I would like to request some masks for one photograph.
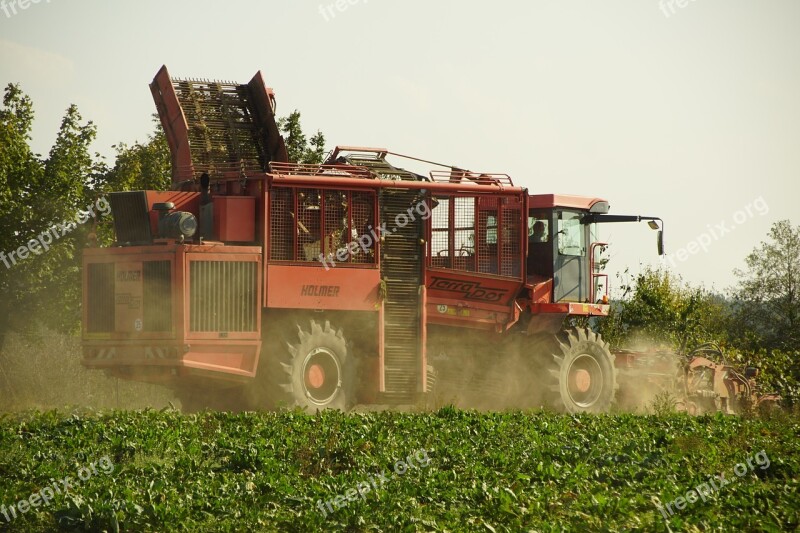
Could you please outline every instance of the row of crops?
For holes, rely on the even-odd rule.
[[[60,412],[5,415],[0,423],[0,527],[15,531],[83,530],[134,531],[560,531],[564,529],[599,530],[782,530],[800,527],[800,419],[780,412],[761,419],[718,416],[572,416],[538,412],[478,413],[446,408],[432,413],[306,414],[301,412],[185,415],[172,411],[143,411],[80,415]]]

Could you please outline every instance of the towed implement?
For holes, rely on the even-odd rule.
[[[702,345],[683,356],[667,351],[639,352],[625,350],[615,351],[619,372],[621,392],[618,402],[623,409],[633,409],[655,399],[660,395],[674,405],[676,410],[694,414],[721,412],[727,414],[742,414],[751,410],[762,411],[778,407],[782,398],[778,394],[763,392],[755,379],[759,376],[759,368],[747,366],[742,370],[730,364],[719,347],[711,343]]]

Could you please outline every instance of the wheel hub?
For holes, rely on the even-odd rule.
[[[321,406],[325,406],[332,401],[338,392],[341,385],[341,369],[338,358],[329,348],[320,347],[314,349],[305,357],[303,365],[303,380],[306,397],[313,403]]]
[[[572,362],[568,370],[568,391],[570,398],[574,404],[582,408],[589,408],[593,406],[601,396],[603,391],[603,379],[602,370],[597,360],[591,354],[580,354]]]
[[[325,381],[325,375],[324,368],[319,364],[313,364],[308,366],[306,373],[306,383],[307,387],[315,389],[321,388]]]
[[[587,370],[583,369],[578,369],[574,374],[574,386],[577,391],[582,393],[586,393],[590,389],[592,380],[591,375]]]

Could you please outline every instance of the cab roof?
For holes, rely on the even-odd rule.
[[[529,196],[529,208],[542,209],[560,207],[573,208],[593,211],[591,212],[607,213],[609,209],[608,201],[600,198],[571,195],[545,194],[533,194]]]

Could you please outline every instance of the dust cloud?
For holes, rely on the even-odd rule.
[[[99,410],[122,409],[164,408],[175,402],[173,393],[164,387],[108,377],[103,372],[84,368],[81,364],[81,350],[79,338],[42,329],[31,334],[10,333],[0,337],[0,412],[14,412],[27,410],[72,409],[90,409]]]

